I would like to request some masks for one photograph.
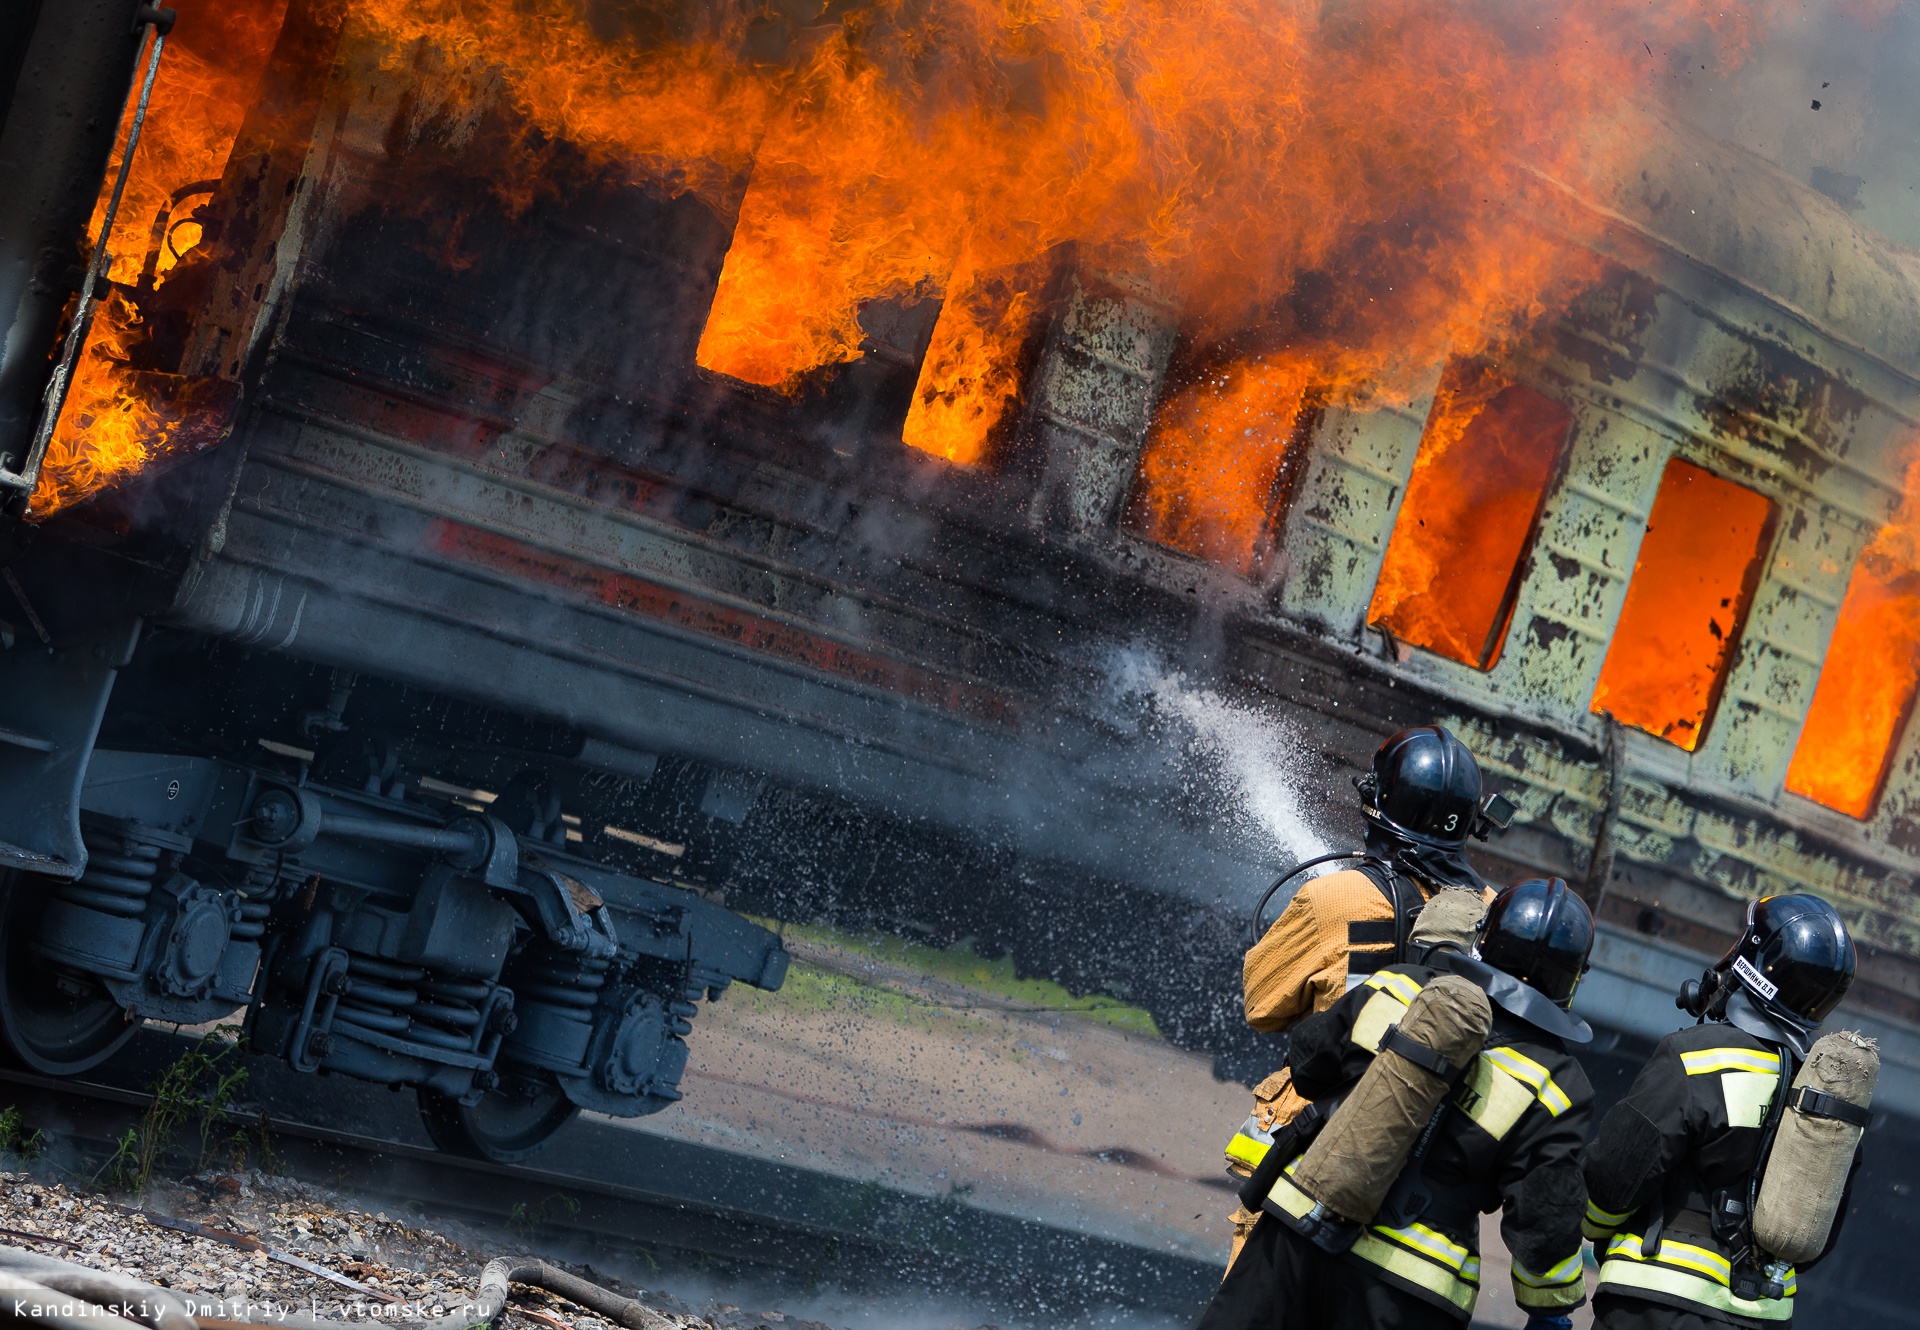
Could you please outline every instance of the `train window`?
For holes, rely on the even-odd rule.
[[[1495,662],[1520,580],[1525,555],[1570,430],[1568,408],[1525,386],[1505,380],[1482,364],[1457,361],[1448,368],[1436,396],[1369,610],[1369,620],[1411,644],[1482,670]]]
[[[1826,656],[1820,680],[1787,775],[1786,789],[1861,820],[1870,817],[1892,762],[1894,747],[1912,710],[1920,674],[1920,570],[1901,552],[1913,550],[1913,531],[1897,522],[1869,547],[1855,568]]]
[[[1665,469],[1617,626],[1592,700],[1592,708],[1693,752],[1706,727],[1725,680],[1772,535],[1775,509],[1771,499],[1676,458]]]
[[[1255,573],[1270,543],[1286,459],[1303,451],[1297,444],[1312,422],[1312,366],[1301,360],[1256,357],[1171,371],[1169,378],[1177,384],[1159,404],[1141,461],[1125,523],[1143,536],[1245,574]]]
[[[963,466],[989,461],[1003,448],[1017,421],[1029,370],[1042,333],[1053,265],[1042,262],[996,271],[980,271],[964,259],[949,279],[902,429],[905,444]]]

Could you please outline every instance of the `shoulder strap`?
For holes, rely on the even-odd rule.
[[[1757,1254],[1753,1237],[1753,1213],[1781,1120],[1791,1096],[1792,1083],[1799,1069],[1798,1062],[1791,1047],[1783,1044],[1779,1046],[1780,1070],[1763,1124],[1763,1134],[1749,1178],[1738,1246],[1730,1253],[1732,1266],[1737,1269],[1746,1264],[1757,1264]]]
[[[1357,868],[1380,890],[1393,912],[1393,943],[1392,960],[1398,962],[1407,960],[1406,950],[1413,923],[1425,902],[1424,897],[1410,905],[1406,899],[1407,892],[1400,874],[1387,861],[1369,856]]]

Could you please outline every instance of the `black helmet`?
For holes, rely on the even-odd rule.
[[[1528,880],[1506,888],[1491,902],[1481,926],[1475,955],[1486,964],[1530,986],[1563,1008],[1569,1004],[1586,967],[1595,932],[1592,916],[1584,901],[1561,878]]]
[[[1713,969],[1745,989],[1765,1012],[1790,1019],[1810,1028],[1819,1024],[1842,1000],[1856,973],[1856,952],[1845,925],[1830,903],[1807,893],[1766,897],[1750,903],[1745,932]]]
[[[1369,772],[1356,780],[1365,816],[1406,840],[1425,847],[1458,849],[1472,833],[1485,837],[1486,812],[1481,804],[1481,774],[1470,749],[1445,729],[1436,725],[1401,730],[1385,741],[1375,753]]]

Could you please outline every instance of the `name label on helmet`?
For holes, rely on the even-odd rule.
[[[1753,965],[1744,957],[1736,957],[1733,967],[1734,971],[1765,999],[1772,1000],[1777,996],[1778,986],[1769,980]]]

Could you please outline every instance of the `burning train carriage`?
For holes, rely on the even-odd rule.
[[[5,781],[14,864],[6,994],[9,1037],[58,1071],[106,1055],[134,1015],[196,1020],[250,998],[255,1031],[296,1065],[422,1086],[435,1131],[457,1147],[508,1155],[539,1141],[574,1106],[643,1112],[671,1094],[688,1000],[732,977],[777,985],[777,947],[687,885],[787,916],[830,914],[1013,949],[1025,965],[1142,1000],[1183,1041],[1228,1047],[1241,909],[1272,872],[1265,846],[1221,832],[1135,711],[1115,703],[1114,660],[1162,657],[1305,720],[1331,759],[1356,765],[1385,732],[1439,715],[1460,729],[1522,811],[1492,865],[1584,880],[1607,928],[1591,989],[1601,1021],[1642,1035],[1665,1029],[1671,980],[1720,950],[1752,895],[1808,887],[1841,902],[1866,945],[1859,1004],[1889,1037],[1888,1100],[1920,1094],[1901,1064],[1920,986],[1910,887],[1919,792],[1909,674],[1880,670],[1871,771],[1822,777],[1806,719],[1826,681],[1873,672],[1828,652],[1862,557],[1899,507],[1920,392],[1920,283],[1911,261],[1755,158],[1656,122],[1646,175],[1580,196],[1594,278],[1571,310],[1522,347],[1433,365],[1424,392],[1334,392],[1276,364],[1275,341],[1210,338],[1152,273],[1114,271],[1058,247],[1017,279],[960,280],[864,305],[860,355],[788,383],[756,363],[733,260],[754,201],[747,179],[715,199],[569,162],[568,187],[517,198],[493,169],[504,153],[571,149],[533,137],[504,102],[434,105],[412,70],[328,3],[291,0],[219,178],[160,189],[150,245],[111,296],[145,331],[99,362],[94,387],[135,423],[137,476],[46,521],[9,570],[24,618],[7,658]],[[1182,438],[1220,402],[1256,412],[1263,443],[1224,503],[1181,464]],[[939,377],[981,326],[1000,330],[985,405]],[[172,213],[193,198],[199,244],[182,244]],[[55,446],[90,447],[78,414]]]

